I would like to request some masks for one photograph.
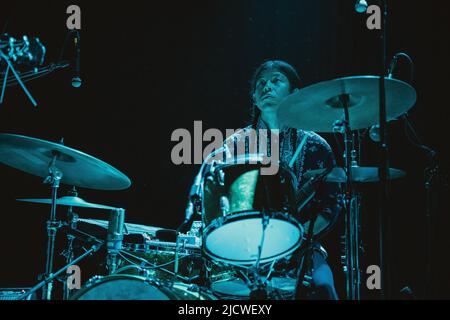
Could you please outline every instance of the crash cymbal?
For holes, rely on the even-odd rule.
[[[55,166],[63,175],[60,183],[74,186],[92,189],[105,190],[120,190],[128,188],[131,184],[130,179],[124,174],[108,164],[98,159],[84,153],[60,144],[34,138],[12,134],[0,134],[0,162],[17,169],[39,177],[47,177],[49,172],[48,168],[51,161],[56,156]]]
[[[155,236],[157,231],[162,230],[164,230],[164,228],[149,226],[142,225],[129,223],[125,223],[125,229],[126,227],[125,233],[128,234],[140,234],[147,233],[153,236]],[[99,226],[105,229],[108,229],[108,220],[86,219],[78,219],[78,221]]]
[[[351,167],[352,180],[353,182],[362,183],[375,182],[379,181],[378,172],[378,167]],[[326,182],[342,183],[346,183],[346,175],[344,169],[340,167],[336,167],[329,173],[325,179]],[[395,168],[390,168],[388,174],[388,179],[392,180],[404,177],[407,174],[403,171]],[[319,169],[315,170],[310,170],[306,172],[303,176],[304,178],[309,179],[324,172],[326,169]]]
[[[59,205],[77,207],[100,209],[110,210],[117,209],[114,207],[92,203],[87,202],[81,198],[72,196],[66,196],[59,198],[56,200],[56,204]],[[17,199],[17,201],[34,203],[45,204],[50,204],[51,206],[52,200],[53,199]]]
[[[339,96],[349,94],[349,107],[350,129],[354,130],[366,128],[379,123],[379,76],[353,76],[321,82],[301,89],[287,97],[281,104],[278,110],[278,116],[281,124],[290,127],[319,132],[333,132],[333,125],[336,120],[344,120],[344,108]],[[386,93],[386,112],[388,121],[397,118],[413,107],[416,101],[416,92],[414,88],[405,82],[387,77],[385,81]]]

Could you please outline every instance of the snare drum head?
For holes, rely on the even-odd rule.
[[[111,275],[90,282],[71,297],[71,300],[206,300],[215,299],[211,294],[201,293],[191,289],[188,285],[181,283],[175,283],[172,285],[163,285],[149,278],[129,275]]]
[[[252,264],[257,260],[259,247],[263,236],[263,225],[261,215],[257,213],[245,214],[235,215],[218,226],[209,228],[206,232],[204,243],[205,252],[213,258],[232,264],[241,265]],[[298,248],[302,240],[303,232],[301,226],[292,219],[281,214],[270,219],[265,230],[260,261],[264,263],[291,253]]]

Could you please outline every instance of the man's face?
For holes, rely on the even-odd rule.
[[[253,95],[253,99],[255,104],[262,112],[270,108],[276,111],[278,109],[279,105],[283,99],[291,93],[289,80],[284,74],[276,70],[267,70],[260,74],[256,82],[255,91]]]

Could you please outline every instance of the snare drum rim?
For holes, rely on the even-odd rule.
[[[228,259],[218,256],[206,248],[207,236],[215,230],[228,223],[245,219],[242,218],[261,217],[261,213],[253,210],[254,211],[247,211],[216,218],[204,229],[202,243],[202,249],[205,254],[212,259],[215,260],[232,265],[241,266],[249,266],[255,263],[257,259],[249,260],[236,260]],[[300,247],[303,241],[304,229],[302,225],[291,215],[287,213],[276,211],[268,213],[271,215],[271,219],[275,218],[279,218],[284,221],[289,222],[299,228],[300,234],[298,241],[289,249],[280,254],[260,259],[261,263],[271,262],[271,261],[282,258],[292,253]]]

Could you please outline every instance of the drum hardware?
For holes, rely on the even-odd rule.
[[[346,179],[337,182],[345,182],[345,197],[346,245],[347,251],[344,257],[346,261],[347,273],[347,298],[352,299],[359,299],[359,289],[360,285],[358,256],[359,246],[359,199],[355,194],[353,187],[354,182],[380,182],[385,190],[387,180],[404,176],[404,172],[390,168],[386,165],[387,153],[387,146],[385,140],[386,121],[393,120],[404,114],[415,104],[417,96],[413,87],[402,81],[392,78],[392,71],[389,77],[384,77],[384,67],[382,76],[361,76],[341,78],[322,82],[302,89],[290,95],[283,101],[278,110],[278,117],[281,125],[319,132],[339,132],[343,134],[345,146],[344,155]],[[378,168],[357,167],[356,154],[354,139],[352,131],[371,127],[376,125],[380,126],[382,156],[383,160]],[[380,204],[380,240],[383,244],[385,224],[384,205],[387,194],[383,191],[383,198]],[[383,251],[384,246],[380,248],[380,259],[384,269]],[[340,180],[339,175],[330,179]]]
[[[349,98],[349,94],[341,95],[341,101],[344,108],[345,119],[343,122],[344,128],[343,132],[344,142],[344,149],[345,171],[347,176],[347,180],[345,185],[344,200],[345,223],[346,247],[347,251],[345,256],[347,269],[346,277],[347,281],[347,298],[350,300],[360,300],[360,275],[361,271],[359,267],[359,215],[354,202],[358,199],[354,197],[355,193],[352,183],[352,168],[357,165],[355,157],[356,156],[356,152],[354,148],[354,138],[350,127]]]
[[[266,300],[268,297],[266,289],[266,284],[267,278],[262,278],[260,271],[260,264],[263,246],[265,242],[266,230],[269,223],[270,217],[264,206],[262,209],[262,230],[261,241],[258,247],[258,252],[256,261],[254,266],[249,269],[253,274],[255,279],[253,286],[254,287],[250,293],[250,300]],[[264,189],[266,193],[266,197],[264,197],[266,200],[269,199],[267,192],[268,192],[266,184],[264,182]],[[267,208],[272,207],[267,202]]]
[[[129,223],[125,222],[124,225],[124,235],[142,235],[147,234],[152,237],[157,237],[157,232],[161,230],[168,230],[160,227],[148,226],[137,224]],[[91,219],[79,218],[78,221],[84,223],[101,227],[101,228],[106,229],[108,228],[108,220]],[[171,230],[174,231],[176,230]]]
[[[53,280],[56,276],[52,273],[56,232],[65,224],[56,219],[56,210],[58,203],[57,194],[60,183],[81,187],[108,190],[126,189],[131,183],[128,177],[116,169],[100,160],[76,150],[63,145],[63,138],[59,144],[29,137],[11,134],[0,134],[0,162],[22,171],[44,178],[44,183],[51,185],[51,200],[45,198],[41,203],[51,203],[50,217],[46,224],[48,239],[47,245],[46,264],[44,278],[32,291],[43,287],[43,299],[50,300],[51,296]],[[119,232],[113,228],[114,235],[108,241],[113,244],[119,241]],[[98,250],[99,245],[95,243],[88,252],[92,253]],[[73,206],[73,200],[64,205]],[[59,271],[57,275],[65,270],[67,266]],[[124,209],[114,208],[113,212]],[[72,264],[80,261],[76,259]]]
[[[91,248],[68,264],[61,268],[57,271],[46,276],[44,280],[43,280],[35,286],[17,298],[19,300],[23,299],[34,293],[38,290],[45,286],[49,288],[48,284],[54,282],[52,281],[68,269],[67,268],[71,266],[76,264],[88,256],[99,250],[102,245],[103,244],[99,242],[91,246]],[[45,299],[49,297],[51,298],[51,296],[44,296],[43,298]],[[46,293],[50,292],[51,293],[52,292],[48,291]]]
[[[56,160],[58,156],[58,153],[54,153],[53,157],[48,167],[49,175],[44,179],[44,184],[50,184],[52,192],[51,205],[51,209],[50,218],[47,222],[47,230],[48,240],[46,258],[46,266],[44,278],[49,278],[52,273],[53,267],[54,250],[57,230],[62,226],[61,222],[56,220],[56,205],[57,193],[63,173],[56,167]],[[47,281],[44,280],[43,297],[44,300],[51,300],[51,295],[53,283],[51,280]],[[63,142],[61,139],[61,143]]]
[[[122,247],[122,243],[124,232],[125,210],[120,208],[121,209],[115,209],[110,212],[108,228],[106,240],[107,257],[106,264],[109,274],[115,273],[118,263],[118,255]]]
[[[131,264],[126,266],[122,267],[116,270],[114,274],[123,273],[127,270],[134,269],[138,271],[138,274],[143,275],[147,277],[158,278],[162,279],[162,276],[155,276],[151,273],[160,270],[166,274],[171,276],[170,279],[177,281],[182,281],[186,283],[190,283],[198,278],[198,276],[189,277],[180,275],[178,270],[176,273],[171,271],[163,267],[169,266],[182,259],[185,259],[192,256],[191,254],[186,254],[181,257],[178,257],[163,263],[159,264],[150,263],[150,259],[146,259],[135,255],[125,250],[121,250],[119,254],[126,261]],[[135,262],[129,260],[125,255],[135,260]],[[139,265],[135,264],[140,261]],[[176,252],[171,252],[174,254]]]
[[[73,259],[74,253],[73,243],[76,237],[68,232],[66,236],[67,238],[67,249],[60,254],[66,258],[66,264],[71,263]],[[67,214],[67,224],[70,229],[76,229],[77,225],[78,215],[73,211],[73,207],[69,206]],[[63,281],[63,300],[67,300],[70,295],[70,290],[67,281]],[[77,192],[75,186],[69,193],[70,195],[77,196]]]
[[[301,249],[302,255],[301,261],[297,271],[297,281],[295,291],[295,299],[302,299],[306,298],[311,287],[311,277],[313,265],[313,254],[314,250],[313,246],[315,237],[314,228],[317,218],[322,208],[322,201],[320,200],[322,191],[322,186],[325,181],[326,176],[334,169],[332,168],[326,168],[321,174],[314,177],[300,190],[300,200],[306,198],[308,202],[313,198],[307,194],[313,193],[313,195],[318,194],[319,196],[312,200],[313,208],[311,211],[311,215],[305,241],[305,246]]]

